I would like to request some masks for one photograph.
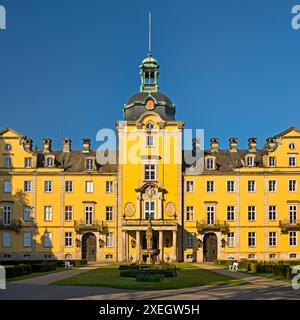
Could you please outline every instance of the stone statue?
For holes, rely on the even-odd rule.
[[[146,233],[147,247],[148,250],[153,249],[153,232],[151,220],[151,215],[149,218],[148,225]]]

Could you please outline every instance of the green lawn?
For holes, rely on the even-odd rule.
[[[53,273],[61,272],[65,270],[63,267],[59,267],[52,271],[47,272],[31,273],[29,274],[7,279],[7,282],[11,282],[18,281],[30,278],[38,277],[46,275]]]
[[[74,285],[97,286],[104,286],[116,288],[132,289],[151,290],[178,289],[182,288],[209,285],[241,285],[247,283],[242,280],[238,280],[206,270],[200,268],[194,265],[186,263],[176,265],[181,269],[178,272],[178,276],[173,278],[166,278],[159,282],[137,282],[134,278],[120,277],[118,267],[119,265],[115,264],[101,267],[91,271],[53,283],[56,285]]]

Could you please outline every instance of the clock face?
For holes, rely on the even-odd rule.
[[[154,101],[150,99],[148,101],[147,99],[146,105],[146,109],[149,110],[153,110],[155,107]]]

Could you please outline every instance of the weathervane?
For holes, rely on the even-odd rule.
[[[151,53],[151,29],[152,25],[151,27],[152,21],[152,15],[150,11],[149,14],[149,53]]]

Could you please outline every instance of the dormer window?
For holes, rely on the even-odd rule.
[[[290,151],[291,150],[295,150],[296,148],[296,147],[295,143],[290,143],[289,146]]]
[[[4,168],[8,169],[12,168],[12,160],[10,155],[5,155],[4,158]]]
[[[154,127],[154,125],[152,121],[150,121],[146,123],[146,129],[148,130],[152,130]]]
[[[269,167],[275,167],[276,165],[276,158],[272,156],[270,157],[269,158]]]
[[[289,167],[296,167],[296,156],[289,156]]]
[[[89,158],[87,159],[86,160],[85,165],[85,169],[88,170],[94,170],[94,166],[95,162],[94,159]]]
[[[6,143],[4,146],[5,151],[11,151],[12,150],[12,146],[10,144]]]
[[[214,170],[215,168],[215,159],[213,158],[207,158],[206,161],[206,169],[209,170]]]
[[[54,157],[50,156],[48,157],[46,157],[46,167],[54,167]]]
[[[253,167],[254,165],[254,159],[256,159],[252,156],[247,156],[246,159],[246,166],[249,167]]]

